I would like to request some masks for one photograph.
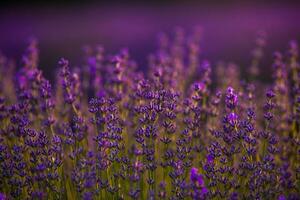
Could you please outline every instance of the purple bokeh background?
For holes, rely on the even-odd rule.
[[[1,10],[0,19],[0,48],[6,55],[19,59],[26,46],[26,40],[33,35],[39,40],[41,51],[40,67],[46,71],[46,76],[51,77],[59,57],[65,57],[71,60],[71,63],[80,63],[80,57],[82,53],[82,47],[87,44],[102,44],[109,53],[116,53],[121,47],[128,47],[130,52],[141,68],[146,68],[147,55],[155,50],[157,43],[156,37],[159,32],[166,32],[171,34],[176,26],[181,26],[190,32],[194,26],[202,26],[203,30],[202,51],[201,57],[211,60],[215,63],[220,60],[237,62],[241,67],[246,67],[250,62],[251,57],[250,53],[254,46],[256,31],[263,30],[268,33],[268,44],[266,52],[266,61],[262,67],[266,67],[265,73],[267,77],[273,50],[284,50],[288,45],[289,40],[293,39],[300,40],[300,6],[296,4],[250,4],[232,3],[227,5],[207,4],[178,4],[148,5],[99,5],[95,4],[66,6],[61,7],[55,6],[19,6],[9,7]]]

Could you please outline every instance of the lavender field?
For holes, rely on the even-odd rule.
[[[215,57],[213,51],[206,55],[202,45],[208,33],[204,27],[211,28],[208,21],[202,26],[195,26],[189,21],[192,28],[178,27],[167,28],[166,33],[154,26],[143,29],[128,27],[128,33],[135,42],[130,42],[124,30],[125,39],[107,34],[113,38],[102,45],[95,43],[86,46],[84,36],[77,40],[83,51],[79,57],[74,51],[68,51],[63,39],[40,32],[42,23],[34,27],[38,37],[29,37],[30,32],[13,32],[17,26],[8,26],[0,43],[4,51],[0,55],[0,200],[21,199],[121,200],[125,199],[214,200],[222,199],[233,200],[296,200],[300,199],[300,65],[297,29],[292,35],[287,29],[281,33],[276,32],[277,28],[285,25],[275,23],[264,30],[252,30],[261,27],[255,19],[251,31],[240,27],[228,31],[218,26],[217,30],[224,30],[222,55],[227,58],[231,56],[241,64]],[[251,47],[246,55],[240,55],[239,48],[230,49],[226,44],[227,36],[239,35],[243,32],[251,36]],[[28,41],[20,56],[19,42],[13,43],[14,39]],[[55,49],[59,52],[67,52],[69,59],[64,55],[54,61]],[[159,36],[151,43],[142,40],[155,30],[152,37]],[[2,25],[11,22],[9,16],[0,20]],[[222,46],[222,42],[216,45],[207,49]],[[128,46],[123,48],[124,41],[128,41]],[[247,38],[237,38],[237,43]],[[155,50],[143,53],[155,46]],[[138,37],[131,36],[136,31]],[[45,46],[45,42],[49,47],[49,52]],[[143,45],[136,45],[140,40]],[[44,67],[55,62],[51,67]],[[107,33],[113,29],[106,28]],[[278,41],[276,38],[286,38]]]

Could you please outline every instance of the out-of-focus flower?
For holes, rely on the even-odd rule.
[[[5,194],[1,193],[0,194],[0,200],[6,200],[6,198]]]
[[[286,200],[286,197],[283,195],[279,195],[278,200]]]

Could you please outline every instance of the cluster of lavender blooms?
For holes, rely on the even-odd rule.
[[[59,59],[56,79],[52,81],[47,80],[39,68],[39,53],[37,40],[31,40],[22,58],[22,67],[15,67],[14,62],[2,55],[0,61],[0,199],[130,199],[230,199],[272,199],[285,200],[300,199],[300,71],[298,47],[296,41],[291,42],[286,52],[275,52],[272,66],[273,82],[267,85],[260,81],[260,64],[262,60],[266,43],[266,36],[259,33],[246,76],[242,77],[238,66],[231,63],[222,63],[212,67],[209,61],[201,60],[200,41],[202,32],[196,31],[188,36],[179,28],[173,38],[165,34],[160,35],[158,51],[149,56],[148,72],[141,72],[125,48],[116,55],[108,55],[101,46],[84,48],[84,62],[78,67],[73,67],[67,59]]]

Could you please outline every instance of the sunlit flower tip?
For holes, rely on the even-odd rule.
[[[231,112],[228,116],[228,123],[229,121],[230,125],[235,126],[237,123],[238,119],[238,115],[233,112]]]
[[[267,97],[270,98],[276,97],[275,96],[275,94],[273,90],[268,90],[266,94]]]
[[[195,83],[194,86],[194,90],[197,91],[201,91],[199,92],[205,91],[206,87],[204,83],[200,82],[199,83]]]
[[[161,77],[163,72],[162,73],[162,69],[160,68],[159,68],[155,70],[154,75],[156,77]]]
[[[61,58],[58,63],[60,66],[67,66],[69,63],[70,62],[66,59],[65,58]]]
[[[234,93],[234,89],[233,88],[229,86],[227,89],[227,93],[233,95]]]
[[[198,169],[194,167],[191,169],[190,176],[190,178],[192,182],[199,184],[201,187],[204,183],[204,181],[202,175],[198,173]]]
[[[227,89],[225,102],[227,107],[230,109],[234,109],[236,106],[238,102],[238,95],[235,93],[233,88],[232,87],[228,87]]]

